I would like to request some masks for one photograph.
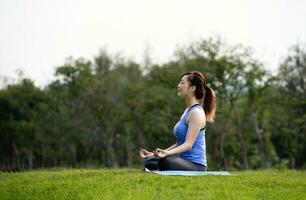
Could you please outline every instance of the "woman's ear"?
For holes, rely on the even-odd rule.
[[[191,85],[191,90],[195,92],[196,88],[196,86],[194,84],[192,87]]]

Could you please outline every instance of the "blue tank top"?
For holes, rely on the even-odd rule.
[[[194,143],[191,149],[187,151],[180,154],[180,158],[182,158],[190,161],[195,163],[203,165],[207,167],[206,154],[205,133],[205,127],[200,130]],[[177,139],[177,142],[178,146],[184,143],[187,133],[188,129],[187,118],[192,110],[195,108],[199,108],[203,109],[201,105],[197,104],[195,104],[187,110],[187,108],[179,120],[174,127],[173,131]]]

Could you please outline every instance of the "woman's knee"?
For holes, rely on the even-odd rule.
[[[145,162],[144,167],[150,170],[157,170],[158,168],[158,164],[157,166],[158,159],[154,158],[148,158]]]
[[[158,164],[159,171],[160,170],[170,170],[172,169],[172,165],[171,163],[173,162],[170,162],[174,159],[171,157],[163,157],[165,158],[160,158],[157,164]]]

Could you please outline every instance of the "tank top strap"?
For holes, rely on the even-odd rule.
[[[192,110],[197,107],[203,108],[202,107],[200,104],[195,104],[191,106],[186,113],[185,117],[186,116],[187,117]]]
[[[187,126],[188,125],[187,120],[187,119],[191,112],[194,108],[199,107],[202,109],[204,108],[199,104],[195,104],[191,106],[187,111],[184,117],[184,122]],[[205,127],[200,129],[201,131],[204,130],[205,130],[206,126]]]

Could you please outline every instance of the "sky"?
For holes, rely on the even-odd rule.
[[[265,67],[273,73],[277,71],[278,64],[284,59],[288,52],[288,48],[298,42],[306,44],[306,0],[185,0],[71,0],[0,0],[0,77],[17,78],[16,70],[22,70],[25,77],[33,79],[36,85],[42,87],[54,80],[55,68],[65,63],[65,59],[71,56],[75,58],[82,57],[91,61],[98,54],[100,49],[106,48],[111,54],[120,52],[126,57],[131,58],[140,63],[143,59],[145,49],[149,46],[153,62],[161,64],[170,60],[176,48],[187,45],[200,39],[217,35],[230,45],[240,44],[253,48],[255,52],[254,57],[263,62]]]

